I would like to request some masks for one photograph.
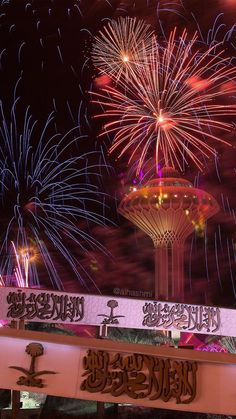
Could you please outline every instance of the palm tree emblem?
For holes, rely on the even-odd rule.
[[[44,387],[44,385],[41,378],[36,378],[41,375],[50,374],[56,374],[56,372],[50,371],[45,370],[37,372],[35,370],[35,366],[36,358],[43,355],[44,351],[44,349],[41,343],[33,342],[32,342],[26,346],[25,352],[29,355],[31,356],[31,361],[29,370],[26,369],[21,367],[13,366],[8,367],[14,369],[15,369],[24,373],[26,375],[24,376],[20,376],[17,382],[18,385],[22,385],[34,387],[40,387],[40,388]]]
[[[126,317],[123,315],[114,315],[114,310],[117,306],[118,308],[118,302],[115,300],[109,300],[107,303],[107,305],[110,309],[110,313],[109,315],[103,314],[98,314],[98,316],[104,317],[104,321],[103,319],[102,324],[119,324],[119,322],[118,318],[122,317]]]

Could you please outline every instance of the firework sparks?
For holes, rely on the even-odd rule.
[[[17,285],[20,287],[28,287],[28,263],[24,263],[24,259],[23,262],[23,266],[21,266],[21,259],[19,253],[18,253],[15,245],[14,242],[11,242],[13,249],[16,261],[16,265],[14,270],[14,274],[16,279]]]
[[[32,248],[34,247],[19,249],[17,249],[14,242],[13,241],[11,242],[15,258],[16,264],[15,263],[14,273],[17,285],[20,287],[29,287],[29,269],[30,263],[35,262],[36,258],[35,249]]]
[[[122,76],[128,76],[132,72],[132,68],[142,63],[145,58],[146,54],[151,48],[151,42],[153,34],[149,26],[142,21],[135,18],[126,17],[122,17],[117,20],[113,20],[104,28],[103,28],[95,38],[92,54],[93,62],[96,68],[98,68],[102,74],[108,75],[118,82]]]
[[[48,137],[47,132],[53,120],[52,115],[48,120],[42,131],[37,129],[37,123],[32,118],[28,109],[22,126],[16,122],[16,102],[12,108],[10,124],[4,113],[2,105],[1,110],[2,122],[0,126],[0,188],[2,221],[0,254],[1,258],[1,272],[4,277],[11,275],[15,265],[15,257],[17,262],[17,268],[15,272],[18,281],[22,284],[28,283],[30,278],[32,284],[39,283],[38,265],[45,266],[54,287],[63,288],[63,284],[57,271],[52,253],[57,252],[66,262],[85,287],[89,277],[73,254],[72,247],[79,248],[83,251],[88,251],[88,246],[102,249],[101,245],[87,233],[79,227],[81,221],[103,224],[106,220],[104,216],[98,214],[98,207],[105,205],[102,201],[104,194],[99,194],[102,198],[100,203],[97,188],[89,179],[96,175],[97,167],[96,163],[89,162],[90,157],[96,158],[95,153],[86,154],[76,157],[68,155],[68,151],[73,145],[77,139],[72,129],[72,141],[68,132],[65,137],[58,134]],[[32,247],[32,243],[40,263],[33,258],[29,261],[30,256],[29,251]],[[38,144],[34,146],[33,139],[39,133]],[[23,270],[26,275],[22,274],[20,259],[22,260]],[[14,251],[12,256],[12,244],[14,240]]]
[[[129,163],[137,158],[137,173],[139,173],[146,159],[150,156],[150,152],[155,154],[156,169],[162,157],[166,166],[176,166],[182,170],[183,163],[188,163],[188,159],[192,160],[199,169],[203,167],[203,159],[215,154],[215,148],[209,144],[209,140],[226,143],[217,133],[228,132],[232,129],[232,124],[225,121],[225,117],[236,115],[236,104],[224,104],[225,97],[235,90],[236,68],[229,65],[229,60],[224,57],[223,51],[216,52],[216,45],[199,52],[196,33],[190,41],[185,30],[179,40],[174,30],[165,46],[156,45],[156,40],[153,41],[152,54],[130,74],[128,82],[124,79],[120,81],[119,88],[108,86],[102,89],[102,93],[94,93],[98,99],[93,101],[99,103],[106,108],[105,116],[114,119],[105,124],[103,135],[109,133],[114,134],[113,144],[110,148],[110,153],[119,148],[119,157],[130,152]],[[104,113],[96,116],[103,117]],[[225,83],[230,81],[234,83]]]

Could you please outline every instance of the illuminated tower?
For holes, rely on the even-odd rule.
[[[151,237],[153,241],[155,249],[155,298],[164,300],[180,302],[184,300],[184,244],[187,237],[194,231],[196,224],[202,223],[219,211],[218,202],[208,193],[201,189],[196,188],[188,181],[182,178],[176,169],[167,167],[162,170],[160,177],[150,181],[144,186],[131,192],[122,199],[119,208],[119,212],[125,217],[131,221]]]

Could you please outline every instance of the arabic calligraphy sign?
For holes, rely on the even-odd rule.
[[[7,317],[13,319],[24,319],[36,321],[43,321],[78,322],[84,318],[84,297],[50,292],[30,292],[29,294],[25,291],[18,290],[10,291],[7,296],[6,300],[8,304],[8,308]]]
[[[113,342],[108,340],[88,339],[68,336],[1,328],[0,333],[0,360],[0,388],[37,392],[51,395],[89,400],[136,404],[144,406],[178,410],[183,411],[235,415],[236,411],[235,391],[236,385],[236,356],[231,354],[202,352],[191,350]]]
[[[152,327],[168,329],[174,326],[178,330],[184,330],[200,332],[202,331],[216,333],[220,327],[220,309],[218,308],[203,306],[195,306],[184,304],[175,304],[170,307],[170,303],[146,302],[143,308],[144,317],[143,322],[143,326]]]
[[[227,309],[200,305],[194,305],[155,301],[147,301],[139,299],[113,298],[106,296],[66,293],[43,290],[6,287],[0,288],[0,319],[5,320],[22,319],[37,322],[64,323],[72,323],[84,325],[93,325],[98,326],[102,325],[125,328],[144,329],[174,330],[236,337],[236,310]]]
[[[98,351],[88,350],[87,354],[83,359],[83,367],[85,371],[82,375],[82,377],[86,376],[80,387],[82,391],[87,391],[91,393],[110,393],[114,398],[124,394],[132,399],[144,399],[155,400],[160,399],[167,403],[172,398],[176,399],[176,403],[183,403],[187,404],[193,401],[196,395],[196,379],[197,363],[194,361],[180,361],[168,359],[162,359],[148,355],[137,354],[125,355],[116,352],[112,357],[107,351]]]

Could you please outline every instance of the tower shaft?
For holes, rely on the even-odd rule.
[[[183,302],[184,298],[184,245],[178,245],[160,246],[155,247],[154,251],[155,253],[155,299],[167,301],[176,301]]]

